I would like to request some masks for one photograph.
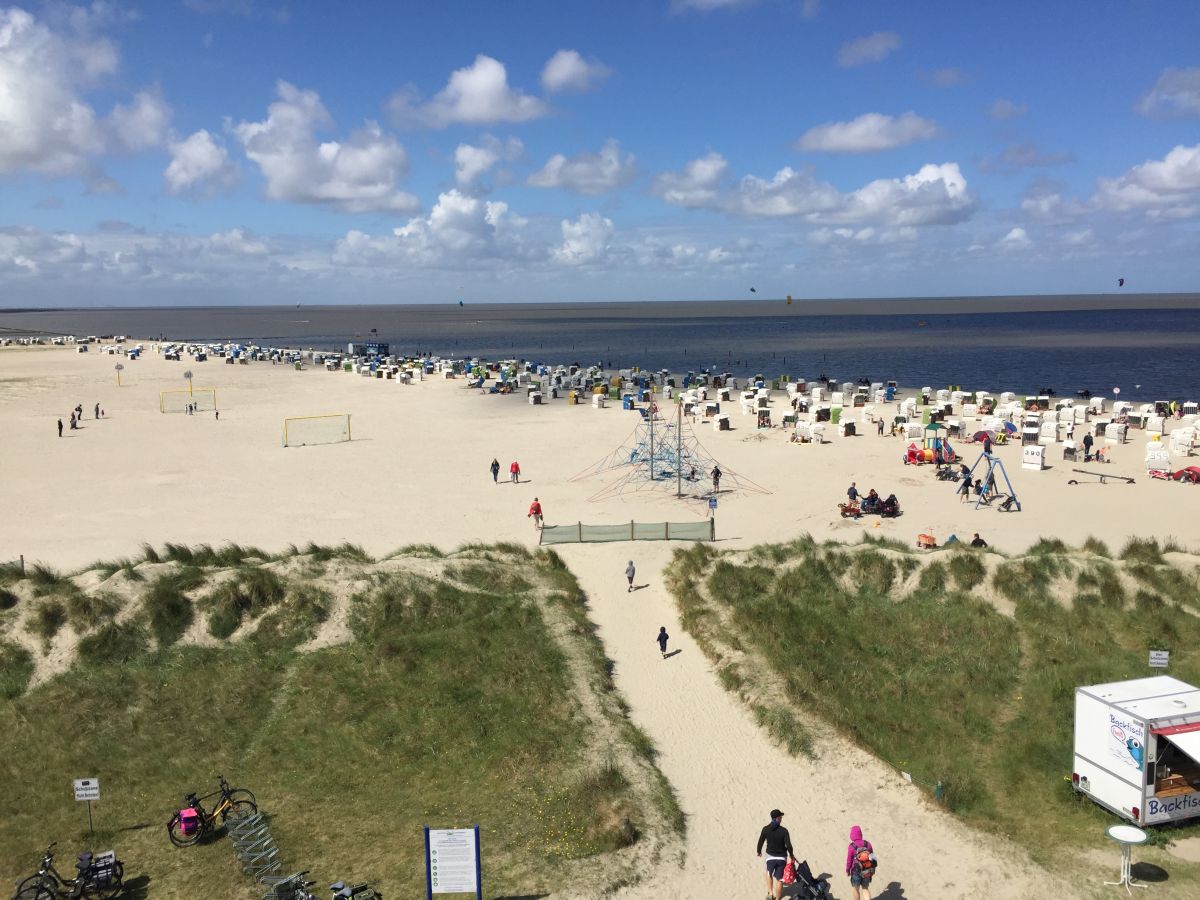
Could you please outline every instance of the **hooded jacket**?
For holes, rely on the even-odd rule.
[[[847,875],[851,874],[853,867],[855,854],[865,846],[869,851],[873,852],[873,847],[869,841],[864,840],[861,827],[855,824],[850,831],[850,842],[848,846],[847,856],[845,870]]]
[[[765,842],[768,857],[784,859],[795,856],[788,831],[779,820],[773,819],[769,824],[763,827],[756,848],[756,852],[761,853]]]

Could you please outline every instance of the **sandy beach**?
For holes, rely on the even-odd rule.
[[[525,510],[538,496],[548,524],[695,521],[707,515],[705,505],[651,489],[590,503],[607,478],[570,479],[628,439],[640,417],[617,406],[528,405],[523,395],[489,396],[441,376],[410,385],[315,368],[165,361],[151,350],[140,360],[56,348],[0,349],[0,451],[7,515],[0,522],[0,558],[39,560],[63,569],[136,552],[141,543],[243,543],[277,550],[291,543],[350,541],[378,554],[412,542],[451,547],[474,541],[538,542]],[[752,843],[770,808],[778,805],[814,870],[834,873],[834,896],[849,895],[840,867],[848,826],[861,823],[885,859],[875,897],[954,898],[985,892],[1001,899],[1091,892],[1051,877],[1011,844],[978,835],[932,804],[888,766],[835,740],[833,728],[818,741],[816,762],[793,758],[773,744],[734,697],[723,690],[704,656],[682,629],[660,575],[673,549],[671,544],[642,542],[558,547],[586,591],[634,719],[653,738],[688,819],[686,866],[668,865],[622,896],[736,897],[762,892]],[[1113,450],[1103,473],[1134,478],[1134,484],[1074,474],[1097,466],[1062,461],[1061,445],[1049,447],[1045,471],[1022,470],[1018,445],[997,448],[1024,508],[1009,514],[958,502],[953,485],[934,479],[932,466],[910,467],[900,461],[907,440],[873,433],[841,438],[831,429],[823,446],[792,444],[784,428],[756,431],[753,418],[728,404],[733,431],[695,426],[707,453],[770,493],[722,493],[716,515],[718,547],[740,548],[809,534],[857,543],[864,532],[912,543],[919,532],[969,539],[976,531],[1002,552],[1017,552],[1045,536],[1076,544],[1093,535],[1118,548],[1132,535],[1171,539],[1200,552],[1195,487],[1147,478],[1142,431]],[[354,441],[293,449],[280,446],[284,417],[350,413]],[[836,508],[850,483],[899,497],[904,515],[897,519],[841,519]],[[159,413],[159,391],[186,388],[185,369],[195,372],[195,388],[216,388],[221,416]],[[664,665],[652,642],[659,625],[666,625],[680,654]],[[85,410],[82,427],[57,437],[55,424],[79,403]],[[627,594],[622,571],[632,557],[646,589]],[[521,463],[522,483],[510,485],[503,477],[513,459]],[[494,484],[488,466],[494,456],[501,463],[502,479]],[[978,447],[959,448],[974,463]],[[124,363],[118,388],[113,365]]]

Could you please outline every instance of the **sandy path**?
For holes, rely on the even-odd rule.
[[[793,758],[772,743],[740,702],[722,688],[709,662],[681,625],[660,574],[673,549],[661,544],[568,546],[560,550],[591,599],[593,616],[610,657],[616,661],[616,682],[631,706],[634,721],[648,733],[661,751],[660,766],[674,787],[688,820],[687,859],[683,870],[669,869],[618,896],[631,900],[672,895],[711,898],[762,897],[762,866],[752,849],[771,807],[781,807],[798,853],[807,857],[815,873],[832,873],[833,894],[841,900],[852,896],[843,868],[849,826],[860,823],[882,858],[873,896],[878,900],[933,900],[985,895],[993,898],[1070,897],[1067,887],[1034,865],[1020,848],[993,837],[983,838],[931,804],[887,766],[827,732],[816,739],[818,762]],[[623,572],[632,549],[642,590],[626,593]],[[663,624],[672,638],[668,649],[681,651],[664,662],[654,641]]]

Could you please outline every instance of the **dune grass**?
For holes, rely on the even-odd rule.
[[[1200,603],[1197,575],[1161,564],[1161,549],[1152,542],[1130,542],[1119,563],[1080,554],[1052,540],[1039,542],[1027,557],[1001,561],[989,581],[979,553],[956,549],[922,558],[916,586],[909,594],[896,594],[897,580],[874,546],[786,545],[730,556],[700,547],[677,551],[667,576],[686,627],[715,659],[728,647],[748,648],[785,690],[788,706],[808,709],[887,762],[910,773],[932,793],[940,782],[944,804],[976,825],[1010,834],[1048,864],[1062,843],[1092,843],[1109,817],[1092,804],[1078,802],[1070,790],[1074,687],[1148,675],[1145,656],[1150,648],[1171,648],[1171,675],[1200,684],[1200,619],[1179,609]],[[786,707],[768,707],[749,697],[759,722],[786,745],[799,726],[779,719]],[[742,693],[745,673],[718,666],[727,688]],[[1015,604],[1015,615],[1007,616],[980,594],[990,590]],[[1143,586],[1133,594],[1122,587],[1121,569]],[[800,562],[795,568],[764,565],[767,560]],[[1189,826],[1178,833],[1200,833],[1200,826]]]
[[[354,641],[306,653],[295,651],[332,612],[330,591],[239,562],[214,593],[203,594],[202,553],[172,555],[192,562],[138,586],[141,609],[117,622],[102,620],[81,641],[77,665],[23,694],[33,663],[20,647],[0,643],[0,743],[0,777],[5,785],[6,814],[0,818],[0,882],[26,875],[46,841],[58,838],[64,851],[113,846],[126,863],[126,879],[143,878],[147,896],[192,896],[198,884],[208,896],[236,899],[261,896],[223,839],[189,849],[171,848],[162,826],[187,790],[214,790],[218,773],[253,791],[268,814],[286,869],[310,869],[319,880],[369,880],[392,898],[423,894],[422,826],[481,825],[488,898],[543,895],[561,884],[577,863],[635,843],[658,821],[682,829],[682,816],[661,779],[651,793],[634,786],[621,754],[653,759],[653,747],[627,720],[616,721],[599,749],[569,654],[578,653],[601,708],[622,709],[577,583],[555,554],[474,549],[445,563],[468,578],[438,579],[362,567],[349,576],[363,587],[349,602]],[[177,643],[191,621],[184,607],[216,613],[233,604],[249,630],[244,640],[214,648]],[[95,838],[62,785],[83,774],[100,776],[105,790],[95,809]],[[551,635],[543,602],[567,615],[568,637]]]

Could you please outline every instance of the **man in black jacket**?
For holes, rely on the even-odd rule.
[[[783,886],[782,881],[783,871],[789,859],[794,865],[795,859],[789,833],[780,823],[784,813],[776,808],[770,812],[771,822],[762,828],[756,847],[756,854],[762,858],[764,843],[766,848],[766,882],[769,900],[780,900]]]

